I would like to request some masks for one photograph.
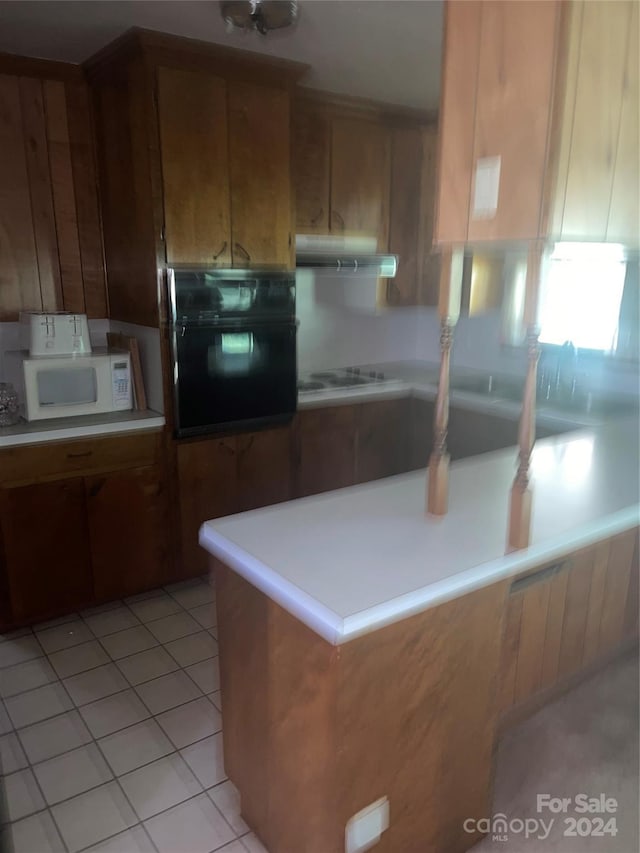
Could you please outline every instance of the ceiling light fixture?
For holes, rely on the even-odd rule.
[[[229,31],[234,28],[245,30],[256,30],[263,35],[272,30],[284,28],[295,23],[298,13],[298,5],[297,0],[221,0],[220,4],[221,14]]]

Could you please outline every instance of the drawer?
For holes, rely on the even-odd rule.
[[[116,436],[80,439],[75,441],[55,442],[10,448],[0,451],[0,482],[5,484],[45,480],[77,474],[83,474],[153,465],[160,459],[162,432],[139,432]]]

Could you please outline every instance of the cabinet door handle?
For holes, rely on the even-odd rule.
[[[565,559],[544,568],[538,571],[519,579],[513,581],[510,590],[510,594],[516,593],[532,585],[543,582],[555,574],[559,573],[562,569],[571,567],[571,559]]]
[[[85,451],[87,452],[71,453],[66,453],[68,459],[77,459],[90,457],[92,455],[92,451]]]
[[[216,260],[223,254],[227,247],[227,241],[224,241],[219,251],[215,254],[214,253],[213,259]]]
[[[341,230],[345,230],[345,223],[343,217],[336,211],[332,209],[332,225],[335,219],[337,223]]]
[[[322,216],[324,212],[323,208],[320,208],[320,209],[317,214],[313,217],[312,217],[310,221],[312,225],[316,225]],[[344,227],[344,222],[343,225]]]
[[[104,477],[94,483],[91,487],[89,491],[89,497],[93,498],[97,496],[103,487],[106,481]]]
[[[251,261],[251,256],[243,246],[237,242],[235,242],[234,245],[237,250],[244,256],[247,261]]]

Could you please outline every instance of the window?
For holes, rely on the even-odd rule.
[[[607,353],[616,352],[620,311],[627,267],[623,247],[611,244],[556,243],[540,287],[538,320],[540,329],[540,343],[560,346],[568,340],[577,348]]]

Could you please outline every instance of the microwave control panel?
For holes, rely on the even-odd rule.
[[[130,372],[128,360],[122,361],[114,361],[112,364],[112,376],[113,404],[115,410],[130,409],[132,405],[131,392]]]

